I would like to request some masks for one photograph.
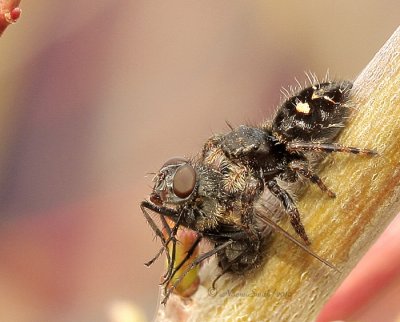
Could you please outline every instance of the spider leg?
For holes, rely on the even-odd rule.
[[[301,221],[299,212],[293,200],[286,190],[280,187],[275,179],[273,179],[267,182],[267,186],[270,192],[276,197],[280,200],[287,214],[289,215],[291,224],[294,229],[298,235],[302,238],[308,246],[310,242],[306,233],[303,225]]]
[[[326,186],[320,177],[311,170],[308,167],[307,163],[305,162],[295,160],[291,162],[290,161],[289,167],[291,170],[303,176],[319,187],[323,192],[327,193],[329,197],[334,198],[336,197],[336,194]]]
[[[356,154],[372,156],[379,154],[374,150],[361,148],[346,146],[336,143],[307,142],[288,142],[286,146],[288,152],[304,152],[308,151],[315,152],[324,152],[329,153],[336,152],[340,152]]]
[[[260,219],[270,227],[274,229],[277,232],[281,234],[296,245],[315,258],[329,267],[340,273],[340,272],[333,264],[326,260],[321,257],[306,246],[304,245],[291,235],[287,232],[271,219],[266,216],[262,216],[258,215],[259,220]]]

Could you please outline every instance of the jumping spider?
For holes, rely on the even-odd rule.
[[[335,267],[311,251],[307,246],[310,242],[301,220],[300,215],[292,196],[285,188],[303,178],[315,184],[330,197],[335,197],[334,192],[329,189],[314,171],[313,167],[315,156],[333,152],[341,152],[368,155],[377,154],[373,150],[344,146],[333,141],[345,125],[351,110],[349,96],[352,85],[349,81],[333,82],[328,80],[321,83],[315,81],[311,86],[297,91],[287,98],[280,107],[271,123],[265,123],[255,127],[242,125],[225,134],[214,135],[207,140],[200,155],[192,159],[174,158],[164,164],[154,178],[155,184],[149,200],[141,202],[141,208],[149,224],[161,241],[163,246],[156,256],[146,264],[150,265],[172,242],[172,253],[167,252],[168,269],[164,277],[165,291],[164,304],[172,291],[189,270],[211,256],[216,255],[222,272],[213,282],[226,272],[241,274],[260,264],[271,227],[282,234],[322,262],[333,268]],[[268,191],[279,200],[295,232],[304,242],[299,242],[275,223],[265,210],[265,193]],[[181,225],[198,233],[198,237],[184,259],[179,263],[175,263],[176,231]],[[196,258],[182,275],[173,285],[169,285],[172,278],[188,259],[203,237],[212,243],[213,248]],[[147,210],[158,213],[167,236],[157,226]],[[171,229],[165,218],[171,219],[175,223]]]

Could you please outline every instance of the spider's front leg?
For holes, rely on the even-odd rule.
[[[290,153],[297,152],[309,152],[307,151],[316,152],[322,152],[327,153],[338,152],[356,154],[370,156],[374,156],[379,153],[375,150],[342,145],[338,143],[309,142],[289,142],[286,146],[287,151],[292,152]]]

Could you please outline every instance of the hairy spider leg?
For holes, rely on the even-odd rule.
[[[280,200],[287,214],[289,215],[291,224],[294,229],[298,235],[302,238],[307,245],[311,244],[310,243],[309,239],[306,233],[303,225],[301,221],[299,212],[291,196],[281,187],[279,185],[275,179],[273,179],[267,182],[267,186],[271,193]]]
[[[286,146],[288,152],[303,152],[307,151],[320,152],[332,153],[333,152],[340,152],[356,154],[372,156],[377,155],[377,151],[370,149],[361,148],[346,146],[336,143],[307,142],[288,142]]]
[[[318,175],[311,170],[309,168],[306,162],[295,160],[291,162],[290,161],[289,167],[290,169],[306,178],[319,187],[321,191],[327,193],[329,197],[334,198],[336,197],[336,195],[333,191],[329,189]]]

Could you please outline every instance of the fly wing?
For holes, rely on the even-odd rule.
[[[307,253],[317,259],[324,264],[336,271],[340,272],[333,264],[326,260],[321,257],[310,249],[310,248],[303,244],[277,224],[274,220],[270,218],[271,209],[270,209],[263,203],[259,203],[256,207],[255,215],[257,219],[266,225],[274,231],[281,234],[287,239],[299,247]]]

